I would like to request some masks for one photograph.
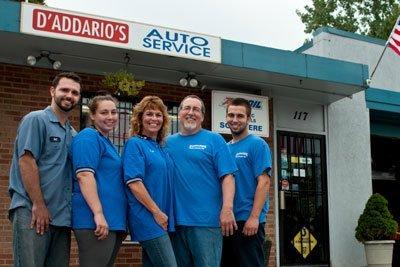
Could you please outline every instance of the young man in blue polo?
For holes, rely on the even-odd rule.
[[[81,90],[81,78],[73,73],[61,73],[54,78],[50,90],[52,104],[43,110],[33,111],[23,118],[18,128],[10,171],[9,191],[11,199],[9,214],[13,227],[13,244],[14,266],[69,266],[70,243],[72,170],[70,161],[68,157],[68,149],[76,132],[69,123],[68,118],[74,108],[79,102]]]
[[[262,138],[248,133],[248,126],[250,122],[251,114],[251,107],[248,101],[242,98],[235,98],[227,105],[226,114],[226,120],[231,131],[232,135],[232,140],[228,143],[231,154],[235,159],[238,169],[235,174],[236,190],[234,201],[234,213],[237,221],[238,229],[232,236],[224,237],[223,246],[223,253],[221,266],[226,267],[261,267],[265,266],[265,256],[263,250],[263,246],[265,239],[265,223],[269,205],[267,197],[269,193],[271,165],[271,157],[270,150],[267,144]]]
[[[167,150],[174,161],[175,168],[173,186],[175,205],[176,232],[172,236],[172,242],[178,265],[182,267],[191,266],[214,267],[219,266],[222,252],[222,235],[231,235],[236,228],[236,224],[233,212],[233,201],[235,190],[235,183],[233,175],[237,168],[229,153],[228,148],[224,140],[219,134],[203,129],[202,124],[204,119],[205,109],[203,101],[195,95],[189,95],[182,100],[179,109],[178,117],[180,124],[180,132],[167,138]]]

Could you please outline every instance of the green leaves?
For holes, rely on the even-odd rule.
[[[114,94],[121,95],[136,96],[139,92],[141,88],[145,85],[145,81],[141,80],[135,80],[134,75],[125,70],[120,70],[113,73],[109,73],[105,75],[105,77],[102,82],[104,86],[113,91]]]
[[[311,5],[306,5],[303,12],[296,10],[297,14],[306,27],[304,32],[310,33],[319,28],[326,26],[333,27],[338,29],[370,36],[382,39],[387,39],[390,34],[397,19],[400,14],[400,9],[399,0],[382,0],[378,1],[374,0],[313,0]]]
[[[371,196],[366,204],[365,208],[363,212],[359,217],[358,224],[355,230],[355,235],[356,239],[360,242],[375,240],[389,240],[394,239],[398,225],[388,209],[388,203],[386,199],[380,194],[376,193]]]

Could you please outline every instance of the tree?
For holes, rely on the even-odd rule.
[[[29,3],[39,4],[42,5],[46,5],[45,0],[28,0]],[[19,2],[26,2],[23,0],[16,0]]]
[[[310,33],[320,27],[326,26],[333,27],[338,29],[357,33],[386,40],[390,34],[397,19],[400,14],[400,0],[312,0],[312,5],[306,5],[304,8],[305,11],[296,10],[297,14],[306,27],[304,32]]]

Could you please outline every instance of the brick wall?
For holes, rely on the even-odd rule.
[[[19,122],[23,116],[33,110],[42,109],[47,106],[50,102],[49,86],[52,79],[58,72],[53,70],[5,64],[0,64],[0,266],[12,266],[12,233],[11,225],[8,219],[8,207],[10,202],[7,189],[8,187],[8,176],[16,130]],[[183,97],[189,94],[195,94],[200,96],[204,100],[207,111],[204,122],[204,128],[210,128],[211,124],[211,94],[209,89],[201,92],[197,89],[183,88],[179,86],[174,86],[147,82],[145,88],[143,88],[137,99],[150,94],[156,95],[162,98],[165,102],[178,104]],[[141,252],[140,246],[129,244],[123,244],[118,255],[116,266],[140,266]],[[92,92],[101,89],[100,84],[102,77],[97,75],[84,74],[80,74],[83,80],[83,92]],[[268,216],[267,227],[267,232],[270,238],[275,242],[275,220],[273,184],[271,184],[270,194],[271,206],[271,210]],[[76,241],[73,238],[73,243],[71,251],[71,266],[78,266]],[[73,126],[79,130],[79,111],[77,108],[73,113],[71,118]],[[273,245],[270,259],[269,266],[275,266],[275,246]],[[270,112],[271,134],[272,132],[272,103],[270,100]],[[268,138],[271,149],[273,144],[272,138]]]

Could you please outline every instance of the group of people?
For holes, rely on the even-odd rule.
[[[194,95],[186,96],[181,102],[178,110],[179,132],[169,136],[169,115],[163,102],[158,96],[146,96],[134,107],[130,127],[130,137],[126,142],[121,157],[108,136],[118,122],[117,100],[110,95],[97,95],[89,102],[90,118],[93,125],[77,133],[67,119],[79,101],[81,92],[81,78],[73,73],[59,73],[50,86],[51,105],[43,110],[31,112],[22,119],[18,129],[10,172],[9,192],[11,197],[9,215],[13,225],[14,266],[68,266],[72,227],[78,244],[80,266],[113,266],[116,256],[128,229],[132,239],[142,244],[142,266],[265,266],[263,249],[271,170],[271,155],[267,142],[247,131],[251,116],[250,102],[242,98],[235,98],[227,104],[226,119],[232,134],[231,142],[226,143],[222,136],[202,128],[205,112],[205,105],[199,97]]]

